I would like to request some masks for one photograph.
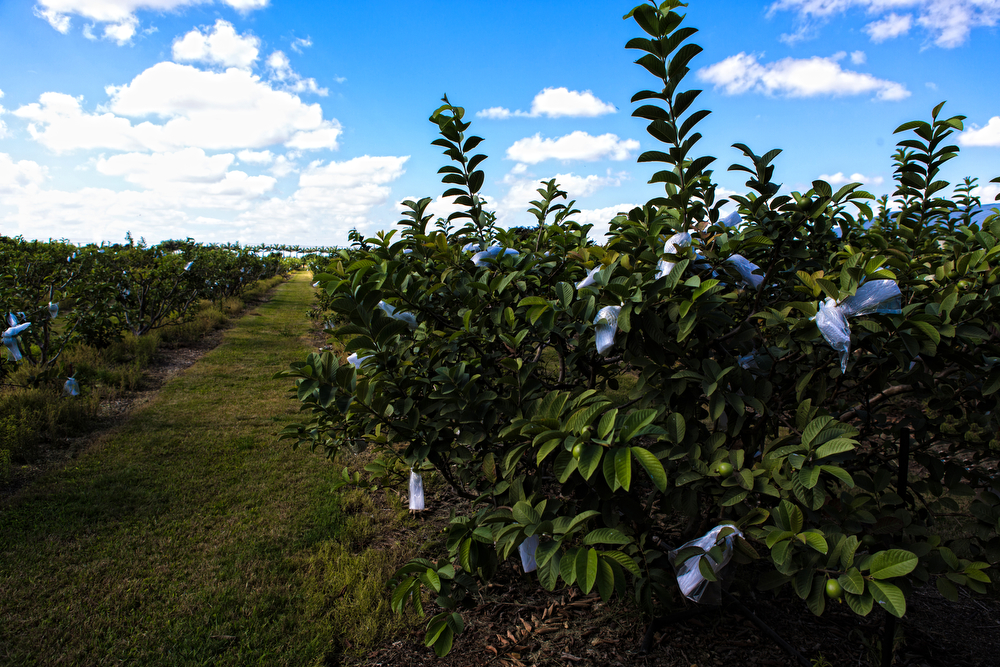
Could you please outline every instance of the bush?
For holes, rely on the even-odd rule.
[[[893,208],[851,183],[835,191],[824,181],[784,196],[773,178],[778,149],[761,154],[736,143],[746,160],[729,169],[749,173],[748,194],[734,197],[741,220],[721,221],[709,157],[697,156],[698,92],[680,89],[698,48],[671,0],[628,13],[646,34],[627,43],[662,88],[637,92],[635,112],[664,150],[645,152],[638,161],[661,163],[650,182],[663,184],[664,194],[614,219],[605,245],[593,245],[555,181],[545,183],[531,209],[540,222],[532,233],[499,231],[478,194],[486,178],[462,108],[445,102],[430,118],[440,129],[438,144],[453,162],[440,170],[462,210],[431,225],[427,199],[409,201],[400,232],[380,233],[332,256],[327,273],[316,276],[326,304],[360,367],[316,353],[285,372],[310,419],[282,435],[332,456],[374,445],[382,460],[365,468],[375,476],[401,462],[412,469],[429,463],[476,511],[452,519],[442,560],[416,559],[397,573],[392,605],[423,610],[422,589],[444,610],[430,619],[425,642],[443,656],[463,625],[458,605],[530,537],[540,539],[535,554],[540,585],[631,597],[646,611],[680,602],[674,569],[707,550],[685,548],[671,558],[668,550],[722,523],[709,555],[718,563],[728,549],[738,564],[762,558],[772,565],[758,584],[763,590],[790,585],[816,615],[825,611],[827,580],[836,579],[850,608],[864,616],[877,604],[902,617],[911,588],[931,581],[954,600],[961,586],[982,593],[1000,556],[1000,495],[984,464],[990,448],[955,436],[953,419],[974,423],[987,434],[1000,431],[999,218],[977,223],[970,216],[969,179],[956,202],[941,197],[940,167],[959,152],[947,139],[963,122],[933,109],[931,120],[900,125]],[[896,464],[904,429],[915,433],[910,452],[921,473],[900,485]],[[960,536],[942,536],[939,519],[956,512],[965,516]],[[872,290],[897,295],[883,304],[862,303]],[[703,578],[717,577],[704,559],[697,560]]]

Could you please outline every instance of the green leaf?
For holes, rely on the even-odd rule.
[[[605,452],[605,448],[597,445],[589,444],[582,445],[582,451],[578,463],[578,470],[585,479],[589,480],[593,473],[598,467]]]
[[[632,539],[627,536],[617,529],[607,528],[598,528],[588,533],[584,539],[584,545],[591,545],[600,544],[623,545],[631,543]]]
[[[905,575],[911,573],[918,563],[917,556],[908,551],[897,549],[893,549],[877,553],[871,559],[868,564],[870,576],[876,579],[886,579]]]
[[[630,448],[615,448],[614,463],[615,477],[617,484],[621,486],[625,491],[629,491],[631,483],[631,457]]]
[[[833,421],[833,418],[829,416],[820,416],[811,421],[803,431],[802,438],[802,445],[808,447],[810,444],[829,423]]]
[[[634,437],[638,431],[652,422],[656,418],[658,410],[653,409],[635,410],[627,416],[620,430],[620,437],[623,442],[626,442]]]
[[[870,592],[867,591],[862,594],[858,595],[845,592],[844,599],[855,614],[862,616],[866,616],[871,612],[874,601]]]
[[[609,600],[614,591],[614,583],[615,579],[614,572],[611,566],[605,559],[601,558],[598,562],[597,580],[596,581],[598,590],[603,601]]]
[[[512,511],[513,517],[518,523],[526,525],[539,523],[541,518],[528,502],[522,501],[518,501],[513,507]]]
[[[828,553],[828,545],[826,540],[819,532],[806,531],[798,535],[799,538],[816,551],[825,555]]]
[[[959,594],[957,586],[946,577],[942,576],[937,578],[936,582],[936,586],[940,593],[947,599],[953,602],[958,602],[959,598]]]
[[[607,559],[612,559],[635,577],[641,577],[641,572],[639,566],[635,563],[633,559],[626,554],[620,551],[606,551],[601,553],[601,557]]]
[[[839,576],[838,580],[845,592],[852,594],[859,595],[863,593],[865,586],[863,577],[857,569],[852,567],[845,573]]]
[[[576,560],[576,580],[578,585],[585,594],[589,594],[593,588],[596,581],[598,568],[598,556],[596,550],[592,548],[586,549],[578,549]]]
[[[905,597],[900,588],[886,581],[870,580],[868,586],[875,601],[879,603],[887,612],[898,618],[902,618],[905,614],[906,610],[906,604]]]
[[[918,320],[911,320],[909,323],[930,339],[935,345],[939,344],[941,339],[939,333],[929,322]]]
[[[813,488],[817,483],[819,478],[820,468],[817,466],[804,466],[798,473],[799,482],[806,488],[809,489]]]
[[[816,449],[815,458],[819,459],[853,450],[857,444],[854,440],[846,438],[836,438],[825,443]]]
[[[806,601],[811,612],[816,616],[821,616],[824,612],[826,603],[825,584],[825,578],[821,576],[817,575],[814,579],[810,593]]]
[[[602,439],[606,439],[614,427],[617,416],[618,410],[617,408],[613,408],[603,415],[599,423],[598,430],[598,437]]]
[[[795,505],[786,500],[782,500],[772,515],[775,519],[776,525],[783,530],[798,534],[801,530],[804,522],[804,518],[801,510]]]
[[[657,457],[647,450],[641,447],[632,446],[631,452],[649,475],[654,484],[661,492],[665,492],[667,485],[667,477],[662,464]]]
[[[686,424],[683,415],[675,412],[668,417],[666,421],[666,426],[667,436],[671,443],[678,444],[682,443],[686,434]]]

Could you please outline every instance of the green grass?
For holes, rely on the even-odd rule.
[[[308,275],[300,274],[276,290],[272,299],[228,330],[221,345],[165,385],[156,399],[76,460],[19,494],[0,510],[0,592],[4,620],[0,625],[0,665],[108,664],[161,665],[302,665],[335,663],[350,645],[355,653],[403,629],[405,621],[388,614],[386,578],[419,547],[419,531],[408,531],[403,541],[385,538],[409,522],[402,506],[352,491],[341,497],[328,492],[337,467],[276,439],[275,433],[297,418],[297,403],[288,399],[288,380],[271,380],[271,375],[301,357],[314,345],[305,313],[312,298]],[[355,512],[344,513],[345,499]]]

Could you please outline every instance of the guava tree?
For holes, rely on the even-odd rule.
[[[680,601],[675,569],[694,557],[704,580],[717,578],[704,553],[719,563],[730,550],[738,564],[764,558],[769,564],[760,588],[791,586],[816,615],[824,612],[827,592],[840,592],[855,613],[867,615],[876,603],[902,617],[911,588],[933,581],[950,598],[963,586],[982,593],[1000,556],[1000,497],[984,463],[996,457],[1000,379],[998,326],[1000,219],[977,222],[958,204],[944,198],[940,167],[959,153],[948,138],[963,122],[934,108],[931,120],[901,125],[895,193],[875,210],[858,182],[838,189],[816,180],[808,191],[783,194],[774,174],[779,149],[758,154],[745,144],[734,145],[744,158],[729,169],[747,173],[747,194],[733,197],[741,220],[722,220],[709,157],[698,155],[699,91],[682,89],[691,61],[700,52],[674,1],[639,6],[628,14],[645,34],[628,42],[657,85],[632,97],[660,149],[644,152],[638,161],[657,164],[649,182],[662,184],[663,194],[613,220],[605,244],[593,245],[556,182],[545,183],[531,209],[540,223],[531,235],[500,230],[479,195],[486,178],[464,110],[447,101],[431,116],[450,164],[439,170],[462,211],[432,224],[428,198],[409,202],[399,230],[354,240],[316,279],[354,364],[324,352],[292,364],[288,372],[308,419],[282,435],[332,456],[372,445],[380,455],[369,474],[432,467],[472,508],[453,517],[440,560],[415,559],[397,574],[393,606],[423,608],[425,590],[442,610],[430,619],[425,642],[443,656],[462,627],[461,600],[524,545],[533,550],[540,585],[631,597],[648,612]],[[720,524],[715,544],[669,556],[670,550]],[[914,433],[910,475],[896,470],[904,428]]]

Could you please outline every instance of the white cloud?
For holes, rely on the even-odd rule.
[[[40,0],[34,9],[34,15],[45,20],[60,33],[67,34],[71,27],[71,16],[77,16],[88,20],[95,24],[104,24],[103,34],[105,38],[115,40],[120,46],[129,43],[138,30],[140,24],[135,12],[142,11],[167,12],[181,9],[188,6],[210,3],[214,0]],[[226,4],[241,12],[246,12],[265,7],[269,4],[269,0],[221,0]],[[84,27],[84,34],[93,39],[92,25]]]
[[[374,226],[368,218],[373,208],[389,201],[391,183],[404,173],[403,165],[409,157],[363,157],[342,162],[314,163],[299,178],[299,187],[286,197],[267,196],[274,190],[275,178],[251,175],[223,168],[234,160],[231,154],[209,156],[195,149],[177,155],[139,154],[116,155],[99,161],[98,171],[109,176],[123,176],[142,189],[85,188],[75,191],[49,190],[31,191],[44,180],[44,170],[33,163],[13,163],[0,153],[0,203],[12,208],[14,212],[0,218],[6,233],[21,233],[40,238],[48,236],[83,241],[121,239],[128,230],[151,241],[192,236],[201,241],[286,242],[290,238],[307,236],[317,244],[345,243],[348,228]],[[206,218],[206,209],[218,212]]]
[[[249,69],[258,58],[260,43],[260,39],[249,33],[239,36],[231,23],[218,19],[213,27],[203,32],[196,28],[174,41],[172,47],[172,53],[175,61],[203,62],[216,65]]]
[[[275,158],[274,163],[269,170],[271,174],[276,177],[280,178],[299,171],[298,165],[293,161],[284,155],[280,155]]]
[[[267,65],[273,80],[280,82],[282,89],[290,92],[299,93],[308,92],[323,96],[328,96],[328,89],[319,87],[313,78],[303,78],[291,68],[289,58],[280,50],[272,53],[267,60]]]
[[[210,183],[222,180],[235,159],[234,154],[226,153],[209,156],[200,148],[188,148],[169,153],[130,153],[118,154],[108,158],[100,157],[96,164],[97,171],[105,175],[122,176],[130,183],[136,184],[148,189],[155,189],[166,183]]]
[[[565,117],[593,117],[617,112],[614,105],[602,101],[589,90],[581,92],[569,90],[563,86],[558,88],[546,88],[537,94],[533,100],[530,112],[518,111],[512,112],[508,109],[501,107],[493,107],[477,112],[477,117],[501,120],[516,116],[523,117],[535,117],[546,116],[550,118]]]
[[[120,46],[130,43],[138,28],[138,21],[135,17],[131,16],[117,22],[104,25],[103,38],[113,40]]]
[[[514,116],[515,114],[508,109],[503,107],[493,107],[476,112],[477,117],[496,120],[504,120]],[[523,111],[520,115],[527,115]]]
[[[883,17],[866,25],[866,30],[875,42],[895,37],[908,31],[912,25],[912,14],[896,14],[895,10],[911,9],[915,11],[917,24],[925,29],[936,45],[946,48],[953,48],[965,43],[973,29],[996,26],[1000,18],[1000,4],[994,0],[778,0],[770,5],[769,14],[784,10],[794,12],[799,26],[794,34],[782,36],[784,41],[797,41],[815,35],[818,27],[833,17],[856,9],[865,11],[868,15]]]
[[[753,92],[790,97],[810,97],[822,95],[842,96],[875,93],[877,99],[889,101],[901,100],[909,96],[910,92],[902,84],[877,78],[871,75],[842,69],[837,61],[845,55],[842,51],[831,58],[815,57],[804,59],[786,58],[766,65],[758,63],[756,54],[740,53],[696,72],[699,78],[724,89],[725,93],[731,95]]]
[[[275,156],[270,150],[260,151],[242,150],[237,153],[237,158],[244,163],[267,165],[274,161]]]
[[[993,116],[984,128],[974,127],[965,131],[958,136],[958,142],[964,146],[991,146],[1000,147],[1000,116]]]
[[[852,64],[858,65],[866,63],[867,58],[865,52],[859,50],[851,52],[850,57]]]
[[[822,174],[819,177],[820,180],[824,180],[832,186],[840,186],[849,183],[859,182],[866,185],[880,185],[884,182],[884,178],[880,176],[873,177],[858,173],[852,173],[849,177],[844,175],[843,172],[838,172],[832,175]]]
[[[71,21],[69,16],[59,13],[52,9],[44,9],[36,4],[33,9],[33,12],[36,17],[46,20],[54,29],[63,34],[68,34],[71,26]]]
[[[865,30],[869,35],[872,41],[878,43],[897,37],[908,32],[912,26],[912,16],[908,14],[899,15],[891,13],[882,19],[870,23],[865,26]]]
[[[544,139],[538,134],[517,141],[507,149],[506,158],[522,163],[535,164],[550,159],[566,161],[573,160],[584,160],[591,161],[603,159],[620,160],[628,159],[633,151],[639,149],[639,142],[632,139],[620,140],[617,135],[609,133],[595,137],[583,131],[575,131],[557,139]]]
[[[311,47],[313,43],[310,38],[297,38],[293,39],[291,46],[292,50],[300,54],[302,53],[305,48]]]
[[[100,148],[128,151],[173,151],[188,147],[197,147],[209,150],[258,149],[280,144],[303,149],[336,148],[341,126],[336,120],[324,120],[319,104],[306,105],[294,94],[274,89],[249,72],[233,68],[220,72],[212,72],[170,62],[161,62],[144,71],[128,84],[106,88],[111,100],[106,109],[92,113],[83,110],[80,98],[52,92],[42,94],[38,102],[19,107],[14,114],[28,121],[30,136],[55,152]],[[133,124],[132,119],[149,118],[166,119],[161,124],[146,120]]]
[[[614,105],[601,101],[589,90],[581,92],[571,91],[564,87],[558,88],[546,88],[535,97],[532,103],[531,115],[536,116],[544,115],[553,118],[565,116],[578,117],[593,117],[617,112]]]
[[[589,175],[581,176],[571,173],[562,173],[543,178],[522,178],[509,174],[503,178],[503,183],[508,186],[508,191],[498,204],[498,212],[506,213],[527,211],[531,201],[538,200],[540,196],[537,190],[544,187],[542,182],[555,178],[557,186],[567,193],[568,201],[586,197],[603,188],[620,186],[623,180],[628,180],[627,173],[612,174],[610,169],[606,176]]]
[[[973,196],[978,196],[983,204],[989,204],[994,202],[1000,200],[1000,184],[994,183],[987,183],[974,189],[971,194]]]
[[[307,190],[315,189],[342,190],[367,186],[380,186],[395,180],[405,172],[403,166],[410,156],[396,157],[392,156],[374,157],[366,155],[341,162],[332,161],[324,166],[321,162],[312,164],[301,175],[299,181],[300,188]]]
[[[32,186],[36,187],[41,185],[48,178],[48,169],[32,161],[22,160],[15,162],[8,154],[0,153],[0,194],[19,192]]]

